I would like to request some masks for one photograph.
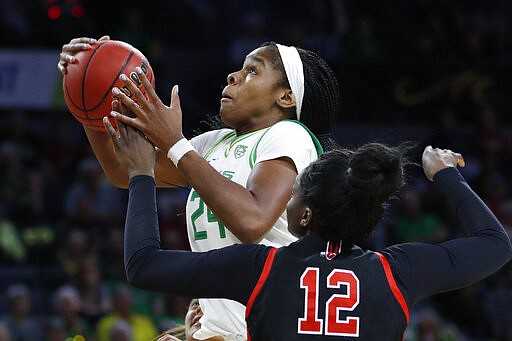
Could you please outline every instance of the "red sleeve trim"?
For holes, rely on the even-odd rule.
[[[409,323],[409,312],[407,304],[404,298],[402,293],[398,287],[395,280],[388,261],[381,253],[375,252],[379,258],[381,262],[389,285],[394,295],[401,307],[403,311],[406,318],[406,322]]]
[[[252,307],[253,303],[267,279],[271,269],[277,249],[272,247],[268,254],[260,276],[250,296],[246,305],[246,311],[245,316],[248,317]]]

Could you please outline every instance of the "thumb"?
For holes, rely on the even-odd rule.
[[[175,107],[180,108],[180,102],[179,93],[179,87],[178,85],[174,85],[171,91],[170,102],[170,107],[173,108]]]
[[[97,40],[99,41],[110,40],[110,36],[109,35],[106,35],[102,36],[102,37]]]

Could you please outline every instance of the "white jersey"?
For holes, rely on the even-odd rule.
[[[252,169],[257,163],[282,157],[288,157],[293,161],[298,173],[313,161],[317,159],[322,150],[318,140],[299,121],[285,120],[277,123],[270,127],[243,135],[237,136],[234,130],[228,129],[223,129],[207,132],[191,139],[191,143],[195,148],[220,174],[245,187]],[[197,193],[193,188],[188,197],[186,208],[187,227],[190,246],[193,251],[206,251],[231,245],[240,242],[214,215]],[[221,299],[200,299],[200,305],[204,314],[200,321],[202,328],[193,335],[198,339],[204,339],[217,335],[223,335],[226,340],[246,340],[245,307],[239,303],[231,300]],[[278,247],[287,245],[297,239],[287,231],[286,211],[285,210],[260,243],[271,246]]]

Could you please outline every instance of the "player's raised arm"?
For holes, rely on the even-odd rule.
[[[424,151],[422,160],[425,175],[453,203],[460,221],[466,230],[467,237],[450,240],[436,245],[424,243],[406,243],[393,246],[384,251],[391,261],[391,266],[398,274],[408,293],[407,298],[413,303],[422,298],[438,293],[463,287],[480,280],[495,272],[510,260],[512,256],[512,249],[510,240],[502,225],[487,206],[470,187],[459,172],[456,167],[465,165],[464,160],[460,154],[447,149],[434,148],[427,146]]]
[[[101,43],[103,53],[95,53],[93,57],[100,60],[95,63],[104,64],[101,60],[101,55],[108,56],[107,45],[126,47],[125,43],[111,41],[109,36],[104,36],[97,40],[85,37],[76,38],[63,45],[58,64],[58,69],[64,76],[65,97],[68,104],[75,117],[82,123],[91,147],[106,175],[115,186],[123,188],[128,188],[128,177],[125,170],[119,165],[111,140],[104,130],[100,117],[109,115],[111,97],[110,88],[106,89],[107,97],[97,96],[86,101],[82,98],[83,91],[72,91],[73,87],[80,86],[87,87],[81,80],[81,76],[85,77],[85,71],[78,65],[83,57],[92,58],[92,53],[83,55],[83,52],[93,52]],[[157,185],[163,187],[186,186],[187,182],[182,178],[178,171],[162,152],[157,152],[155,171]],[[91,96],[97,92],[93,87],[97,86],[96,82],[88,83],[91,92]],[[74,67],[75,73],[77,68],[81,70],[80,74],[72,74],[68,73],[69,67]],[[87,109],[83,100],[90,105],[94,102],[94,111]],[[89,73],[99,72],[101,70],[88,67]],[[114,103],[112,108],[116,111],[117,107]],[[143,57],[138,51],[136,55]],[[117,81],[116,76],[112,81]],[[108,85],[112,80],[107,80]],[[91,119],[95,115],[99,117]],[[152,81],[154,80],[151,70]],[[101,105],[95,102],[100,101]]]

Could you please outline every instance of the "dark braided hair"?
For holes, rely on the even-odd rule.
[[[354,150],[340,149],[327,152],[305,169],[299,179],[299,184],[302,190],[304,203],[311,208],[318,228],[318,235],[327,240],[341,240],[345,243],[360,243],[366,240],[373,231],[383,216],[386,207],[386,203],[405,183],[404,167],[409,163],[405,157],[405,153],[412,147],[406,143],[396,147],[392,147],[377,143],[369,143]]]
[[[340,112],[341,108],[341,104],[339,84],[333,71],[323,59],[313,52],[305,49],[297,48],[303,65],[304,77],[304,94],[301,112],[301,121],[317,136],[325,151],[331,150],[339,147],[330,134],[335,125],[337,116]],[[282,61],[276,43],[272,42],[266,42],[259,47],[268,46],[272,48],[272,65],[281,72],[282,78],[277,85],[288,88],[290,87]],[[289,109],[289,117],[296,118],[295,107]]]

